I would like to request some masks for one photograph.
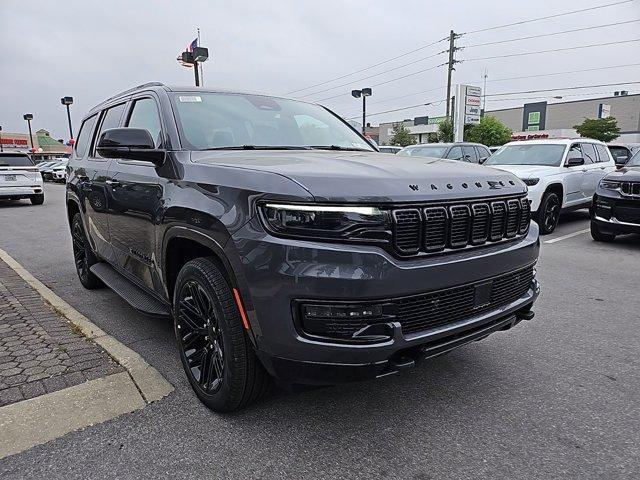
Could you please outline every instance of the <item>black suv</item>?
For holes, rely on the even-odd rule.
[[[283,98],[191,88],[173,88],[153,83],[134,88],[97,105],[84,119],[69,167],[67,205],[75,262],[81,283],[90,289],[106,284],[138,310],[153,315],[172,316],[181,359],[190,383],[201,400],[216,412],[238,409],[262,395],[273,376],[288,384],[329,384],[385,376],[414,365],[419,359],[438,355],[534,316],[531,307],[539,292],[534,266],[539,252],[538,227],[531,223],[525,184],[507,172],[445,160],[418,161],[381,153],[345,121],[322,106]]]
[[[614,240],[617,235],[632,233],[640,234],[640,150],[619,170],[611,173],[604,177],[599,184],[593,199],[591,211],[591,233],[594,240],[606,242]]]

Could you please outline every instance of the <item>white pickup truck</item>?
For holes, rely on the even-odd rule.
[[[528,195],[533,219],[540,225],[540,234],[549,234],[555,230],[561,212],[571,210],[590,207],[593,196],[600,181],[607,174],[615,170],[615,164],[607,145],[599,141],[585,138],[571,139],[516,141],[508,143],[488,158],[484,165],[508,171],[519,177],[528,187]]]
[[[44,193],[42,176],[35,164],[26,153],[18,152],[0,152],[0,200],[6,199],[13,200],[29,198],[34,205],[40,205],[44,203]]]

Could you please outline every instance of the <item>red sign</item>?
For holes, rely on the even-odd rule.
[[[8,145],[23,146],[27,146],[28,144],[27,140],[25,139],[2,138],[1,142],[3,146]]]
[[[512,140],[525,140],[540,139],[544,139],[549,138],[549,134],[545,133],[541,133],[543,134],[537,134],[517,135],[513,135],[511,136]]]

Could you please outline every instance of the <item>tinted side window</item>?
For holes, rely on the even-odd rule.
[[[463,146],[464,160],[473,163],[478,163],[478,158],[476,154],[476,152],[473,146]]]
[[[614,159],[616,159],[622,156],[622,157],[626,156],[628,158],[632,157],[631,156],[631,155],[626,147],[616,146],[610,146],[609,149]],[[609,161],[608,157],[604,156],[605,160],[601,160],[604,161]],[[599,145],[597,146],[599,147],[606,148]]]
[[[567,159],[574,158],[582,158],[583,156],[582,151],[579,144],[573,144],[570,148],[570,149],[567,155]]]
[[[462,151],[461,147],[457,146],[455,146],[451,148],[446,157],[448,159],[458,160],[462,158]]]
[[[143,98],[145,99],[136,100],[129,118],[127,125],[129,127],[146,129],[151,135],[154,140],[156,148],[160,148],[162,145],[162,135],[160,118],[156,104],[154,100],[150,98]]]
[[[86,152],[87,147],[90,143],[98,115],[96,114],[89,118],[84,121],[81,126],[80,131],[77,138],[75,146],[75,151],[77,158],[83,158]]]
[[[592,164],[598,162],[595,150],[594,145],[590,143],[584,143],[581,145],[583,153],[583,157],[585,161],[585,164]]]
[[[479,159],[485,159],[492,155],[488,148],[482,147],[480,147],[476,146],[477,151]]]
[[[102,132],[107,129],[119,127],[121,117],[125,107],[125,104],[121,104],[110,108],[103,113],[101,124],[98,132],[94,139],[92,151],[94,151],[92,157],[101,158],[95,150],[95,146],[99,139]]]

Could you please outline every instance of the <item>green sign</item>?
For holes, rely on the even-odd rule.
[[[428,120],[428,124],[430,125],[443,123],[442,122],[447,119],[446,118],[445,116],[440,116],[442,117],[429,117]]]
[[[540,123],[540,112],[529,112],[528,117],[528,124],[531,125],[536,125]]]

